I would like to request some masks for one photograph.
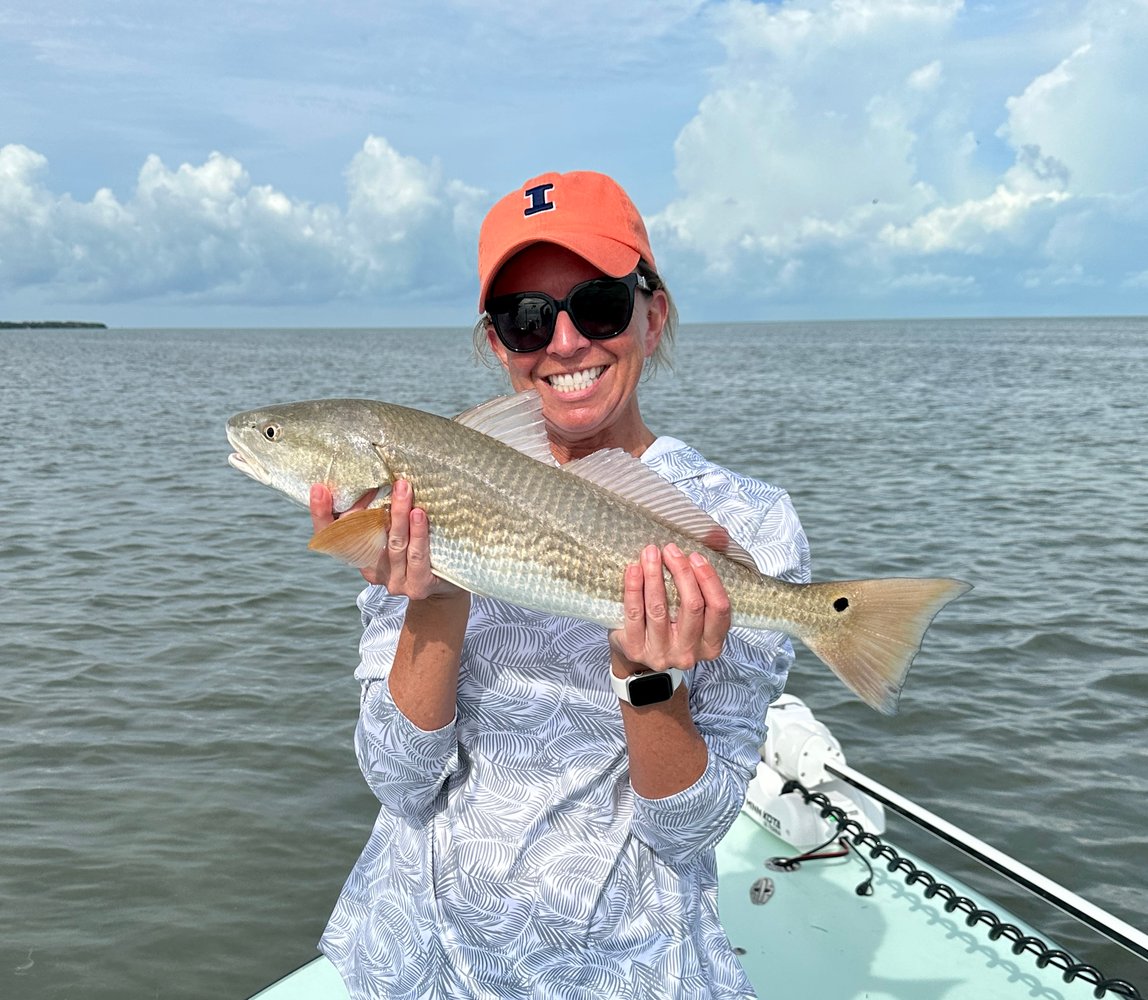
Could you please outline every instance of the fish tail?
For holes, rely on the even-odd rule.
[[[854,693],[879,712],[889,715],[896,713],[899,695],[925,632],[935,615],[948,603],[971,589],[969,584],[953,579],[892,578],[812,584],[807,587],[817,612],[812,617],[819,623],[797,635]]]

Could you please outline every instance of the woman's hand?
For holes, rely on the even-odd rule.
[[[720,577],[706,558],[697,552],[687,557],[675,544],[660,550],[652,544],[642,551],[640,562],[627,566],[624,578],[624,626],[609,633],[609,639],[614,655],[614,671],[633,673],[646,669],[663,670],[670,668],[691,669],[698,661],[716,658],[721,652],[731,623],[730,601]],[[676,621],[671,620],[663,572],[663,563],[669,571],[679,595],[679,608]]]
[[[417,600],[448,594],[462,593],[461,588],[440,579],[431,572],[428,523],[425,511],[413,506],[413,491],[408,481],[399,479],[395,482],[392,490],[390,508],[390,527],[385,547],[376,566],[360,570],[367,583],[383,585],[391,594]],[[310,488],[309,507],[315,534],[330,525],[338,516],[333,511],[330,491],[324,484],[315,484]],[[368,493],[358,499],[349,510],[363,509],[371,503],[377,494],[377,490]]]

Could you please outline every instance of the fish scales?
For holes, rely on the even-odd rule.
[[[513,602],[596,621],[611,629],[622,626],[622,573],[646,545],[676,543],[684,552],[704,550],[698,541],[663,524],[624,499],[572,473],[548,467],[472,429],[428,414],[391,407],[381,420],[400,429],[380,449],[391,475],[411,481],[416,503],[427,512],[436,566],[447,576],[482,594],[498,594]],[[705,550],[731,597],[735,623],[764,629],[789,623],[772,605],[800,593],[800,589],[772,579],[764,588],[761,577],[713,550]],[[678,599],[672,581],[666,573],[669,608],[676,614]]]

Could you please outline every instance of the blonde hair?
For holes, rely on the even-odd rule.
[[[674,340],[679,321],[678,311],[671,293],[657,273],[644,261],[639,261],[636,270],[645,280],[649,288],[648,294],[660,290],[665,294],[667,301],[667,315],[658,345],[646,364],[643,378],[652,377],[660,368],[673,369],[672,357]],[[502,366],[490,349],[488,334],[491,324],[490,316],[484,311],[478,318],[473,328],[473,347],[476,360],[490,368],[498,368]]]

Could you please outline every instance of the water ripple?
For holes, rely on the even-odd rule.
[[[307,515],[228,469],[222,424],[230,413],[271,401],[333,395],[389,397],[449,415],[504,389],[498,374],[466,367],[467,331],[36,331],[3,336],[8,389],[0,398],[6,448],[0,504],[0,630],[4,683],[0,690],[0,900],[0,994],[30,999],[245,996],[309,954],[374,817],[374,803],[358,775],[351,744],[356,712],[357,574],[307,552]],[[818,578],[892,574],[959,575],[977,588],[942,614],[927,637],[895,718],[876,717],[807,654],[801,653],[790,684],[841,737],[851,762],[1134,923],[1147,926],[1142,832],[1148,757],[1141,744],[1148,693],[1148,498],[1141,482],[1143,386],[1148,384],[1148,324],[1143,320],[1073,321],[1028,320],[685,327],[675,375],[643,386],[643,412],[654,429],[687,439],[711,458],[789,489],[811,540]],[[894,834],[1056,933],[1098,964],[1144,982],[1121,954],[995,882],[893,821]]]

